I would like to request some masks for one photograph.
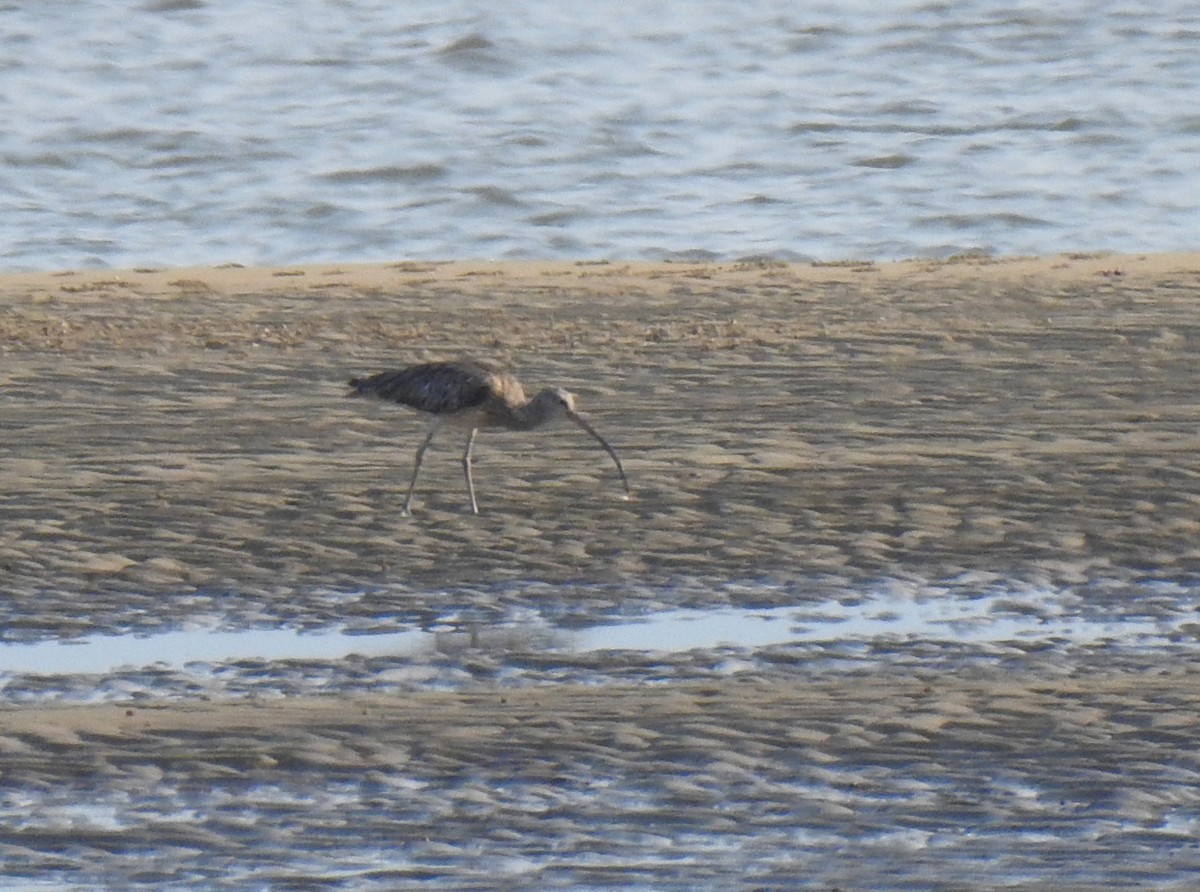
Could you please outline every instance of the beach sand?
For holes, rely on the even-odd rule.
[[[404,610],[436,612],[447,587],[495,595],[495,586],[532,579],[637,588],[678,579],[1020,579],[1049,586],[1192,576],[1200,569],[1200,255],[1084,256],[833,264],[415,263],[0,275],[0,557],[9,639],[169,627],[202,607],[240,619],[338,623],[348,618],[329,590],[407,585]],[[892,827],[918,834],[978,823],[1009,833],[1030,820],[1049,834],[1080,809],[1155,829],[1172,809],[1197,807],[1196,659],[1075,661],[1037,652],[965,670],[859,668],[844,678],[746,675],[654,686],[564,686],[284,700],[7,708],[0,712],[6,783],[132,789],[144,779],[271,786],[286,776],[401,778],[458,796],[461,810],[523,839],[532,818],[503,797],[506,776],[584,790],[588,776],[655,790],[671,812],[659,818],[680,832],[736,836],[749,856],[788,813],[846,839]],[[508,363],[528,387],[564,385],[623,457],[635,496],[625,502],[609,458],[577,430],[480,434],[475,478],[482,514],[470,515],[461,478],[461,441],[437,439],[427,455],[412,517],[399,513],[422,423],[409,411],[343,396],[350,375],[462,353]],[[586,848],[590,811],[584,795],[559,811],[573,857]],[[868,808],[846,791],[899,789],[919,775],[921,802]],[[246,841],[207,826],[170,843],[224,853]],[[1,840],[35,871],[51,841],[15,830]],[[992,778],[1056,790],[1060,803],[981,789]],[[417,819],[386,825],[394,844],[426,845]],[[364,618],[397,611],[395,592],[349,605]],[[868,861],[822,877],[863,883]],[[1159,874],[1123,879],[1164,883],[1180,865],[1167,857]],[[489,888],[460,869],[456,888]],[[443,838],[447,859],[470,846]],[[938,860],[914,853],[914,871]]]

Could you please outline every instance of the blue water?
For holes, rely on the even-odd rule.
[[[814,2],[637,2],[593,11],[536,0],[497,5],[450,2],[317,2],[220,4],[201,0],[152,0],[143,3],[5,4],[0,10],[0,265],[7,269],[438,258],[815,258],[935,256],[974,250],[1008,254],[1082,250],[1149,251],[1193,248],[1200,225],[1200,118],[1193,99],[1200,76],[1200,7],[1191,3]]]

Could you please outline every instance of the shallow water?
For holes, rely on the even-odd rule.
[[[354,689],[361,686],[350,677],[365,664],[372,666],[367,685],[372,691],[397,685],[411,690],[469,688],[479,680],[463,667],[486,661],[489,677],[506,686],[569,681],[607,682],[621,679],[631,666],[696,665],[678,657],[689,653],[703,663],[716,651],[745,668],[781,649],[797,648],[835,660],[853,653],[880,660],[918,650],[934,664],[952,664],[972,655],[1034,649],[1063,653],[1098,647],[1149,655],[1171,649],[1200,649],[1200,588],[1164,583],[1128,588],[1120,600],[1105,602],[1071,590],[1055,591],[1027,587],[985,590],[881,581],[875,587],[801,604],[766,608],[723,605],[722,585],[711,587],[718,604],[704,608],[666,608],[677,594],[667,590],[630,592],[628,607],[589,617],[565,608],[574,590],[542,587],[545,609],[461,607],[419,626],[382,621],[375,627],[231,628],[200,619],[170,631],[89,634],[78,638],[0,643],[0,701],[125,701],[132,697],[188,698],[201,688],[209,695],[299,694],[323,688]],[[320,665],[316,672],[293,673],[287,664]],[[472,596],[448,591],[446,601],[469,603]],[[724,586],[752,594],[756,585],[742,582]],[[778,601],[780,593],[763,584],[762,595]],[[681,587],[704,588],[704,582],[692,579]]]
[[[1193,248],[1200,211],[1190,197],[1200,191],[1200,124],[1191,99],[1200,76],[1200,11],[1184,2],[1018,5],[993,1],[791,4],[775,0],[742,5],[734,17],[718,3],[637,4],[581,17],[539,0],[484,10],[467,3],[297,2],[281,18],[274,3],[242,3],[233,16],[221,5],[197,1],[55,7],[10,4],[0,10],[2,95],[0,262],[10,269],[429,258],[896,257],[980,250],[1011,254],[1104,249],[1128,252]]]

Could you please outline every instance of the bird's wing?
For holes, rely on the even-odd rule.
[[[418,410],[434,414],[448,414],[479,406],[492,395],[495,372],[487,366],[472,362],[431,362],[351,380],[352,395],[367,395],[406,405]]]

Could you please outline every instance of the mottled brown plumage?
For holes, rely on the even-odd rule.
[[[409,512],[418,474],[425,451],[438,429],[448,421],[470,429],[462,460],[472,511],[478,513],[472,474],[471,459],[475,437],[481,428],[499,428],[511,430],[531,430],[560,418],[567,418],[594,437],[614,460],[627,495],[630,487],[616,450],[576,411],[573,394],[559,388],[545,388],[532,399],[527,398],[519,381],[506,371],[479,361],[463,359],[449,362],[430,362],[350,380],[351,396],[370,396],[408,406],[433,416],[427,434],[417,450],[414,469],[402,511]]]

